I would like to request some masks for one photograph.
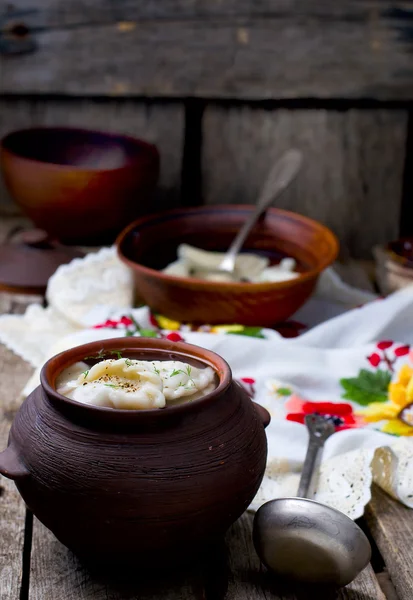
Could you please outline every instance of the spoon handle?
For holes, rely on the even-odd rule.
[[[268,177],[261,192],[254,211],[248,218],[230,246],[223,260],[219,266],[219,270],[233,271],[236,257],[244,243],[246,238],[260,216],[276,198],[276,196],[288,186],[294,178],[300,168],[302,160],[302,155],[300,151],[293,149],[285,153],[283,157],[275,164]]]
[[[297,496],[301,498],[308,498],[308,495],[314,472],[318,457],[320,452],[324,446],[325,441],[335,432],[334,425],[320,415],[314,414],[305,416],[305,421],[309,434],[309,442],[305,459],[299,485]]]

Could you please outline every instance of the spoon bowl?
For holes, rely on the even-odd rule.
[[[371,558],[371,549],[368,539],[356,523],[340,511],[313,500],[301,498],[280,498],[266,503],[257,511],[254,522],[253,538],[255,547],[264,565],[274,573],[296,581],[315,584],[323,584],[340,587],[347,585],[367,566]]]
[[[254,517],[253,537],[255,548],[263,563],[273,572],[280,576],[300,582],[338,587],[346,586],[367,566],[371,557],[371,547],[366,535],[354,521],[338,510],[308,498],[311,493],[315,470],[325,443],[335,430],[331,422],[318,414],[306,415],[305,422],[309,435],[309,441],[298,490],[298,497],[274,499],[261,506]]]

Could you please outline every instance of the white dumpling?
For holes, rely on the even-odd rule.
[[[192,396],[200,392],[204,395],[210,392],[204,391],[212,385],[212,390],[215,386],[214,381],[214,372],[212,368],[208,367],[200,369],[183,362],[177,361],[155,361],[151,364],[158,371],[163,382],[163,390],[166,400],[175,400],[187,396]]]
[[[215,378],[213,369],[209,367],[200,369],[179,361],[143,361],[121,358],[100,361],[90,368],[83,362],[76,363],[62,372],[57,382],[57,391],[65,396],[82,403],[119,409],[137,410],[159,408],[164,408],[169,400],[175,402],[181,398],[188,397],[192,400],[207,394],[215,388]]]
[[[225,253],[221,252],[205,251],[186,244],[181,244],[177,250],[178,257],[181,263],[187,266],[188,272],[199,278],[208,279],[208,270],[213,270],[218,268],[225,256]],[[258,275],[268,266],[269,262],[268,258],[256,255],[257,254],[242,253],[237,256],[235,264],[235,270],[240,277],[250,278]],[[208,280],[215,280],[210,278]]]
[[[76,362],[65,369],[60,375],[57,380],[56,388],[59,393],[66,396],[71,397],[71,393],[78,387],[78,380],[80,376],[88,372],[89,367],[86,363],[82,362]]]
[[[183,260],[178,260],[169,264],[163,271],[165,274],[173,276],[182,277],[189,277],[190,275],[189,269]]]
[[[165,273],[185,277],[192,277],[209,281],[226,282],[232,282],[233,278],[230,274],[216,272],[225,255],[221,252],[206,251],[186,244],[180,244],[177,249],[178,260],[167,266],[163,271]],[[237,256],[235,264],[235,273],[240,280],[254,282],[280,282],[294,279],[300,275],[296,271],[296,262],[294,258],[290,257],[283,258],[278,265],[269,266],[269,259],[255,254],[242,253]]]
[[[166,403],[163,391],[163,383],[158,374],[148,367],[148,363],[141,361],[133,361],[121,358],[116,360],[103,360],[79,375],[74,386],[72,382],[62,382],[57,388],[58,393],[65,393],[61,390],[71,387],[70,392],[65,394],[74,400],[88,404],[121,409],[137,410],[141,409],[164,408]]]

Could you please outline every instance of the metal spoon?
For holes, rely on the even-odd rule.
[[[358,525],[343,513],[321,503],[308,499],[308,493],[317,459],[326,439],[334,432],[334,427],[319,415],[308,415],[305,420],[310,436],[309,443],[299,487],[297,498],[281,498],[265,503],[257,512],[254,519],[253,536],[256,551],[267,568],[279,575],[302,582],[335,586],[339,587],[347,585],[367,566],[371,558],[371,549],[369,541]]]
[[[251,230],[261,215],[270,205],[280,193],[288,187],[298,172],[302,162],[302,153],[294,148],[285,153],[283,157],[276,163],[270,172],[262,189],[258,200],[255,209],[247,219],[228,249],[222,261],[217,268],[209,269],[202,265],[197,266],[197,270],[220,274],[229,275],[236,280],[235,270],[236,258]]]

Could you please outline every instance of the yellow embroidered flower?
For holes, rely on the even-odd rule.
[[[413,428],[403,422],[399,419],[394,419],[389,421],[382,427],[381,431],[389,434],[401,436],[413,436]]]
[[[406,405],[406,386],[401,383],[398,382],[394,383],[390,383],[388,388],[389,396],[390,401],[396,405],[400,408]]]
[[[366,408],[357,412],[361,416],[368,422],[372,423],[382,421],[387,421],[381,429],[383,432],[395,435],[413,436],[413,427],[402,421],[399,417],[400,412],[406,407],[413,402],[413,368],[406,364],[401,367],[397,377],[397,380],[389,384],[388,390],[389,402],[385,403],[378,402],[372,403]]]
[[[387,403],[376,402],[371,404],[365,409],[361,410],[356,414],[361,414],[367,422],[377,422],[383,420],[388,420],[396,418],[400,410],[400,407],[393,404]]]
[[[177,321],[168,318],[160,315],[156,315],[156,319],[159,326],[162,329],[173,331],[176,331],[180,329],[181,325],[181,323]]]
[[[411,381],[411,380],[413,376],[413,368],[408,365],[409,364],[404,364],[401,368],[398,374],[398,383],[399,383],[406,387]]]
[[[211,327],[211,332],[214,333],[236,333],[241,331],[245,328],[241,325],[219,325]]]

